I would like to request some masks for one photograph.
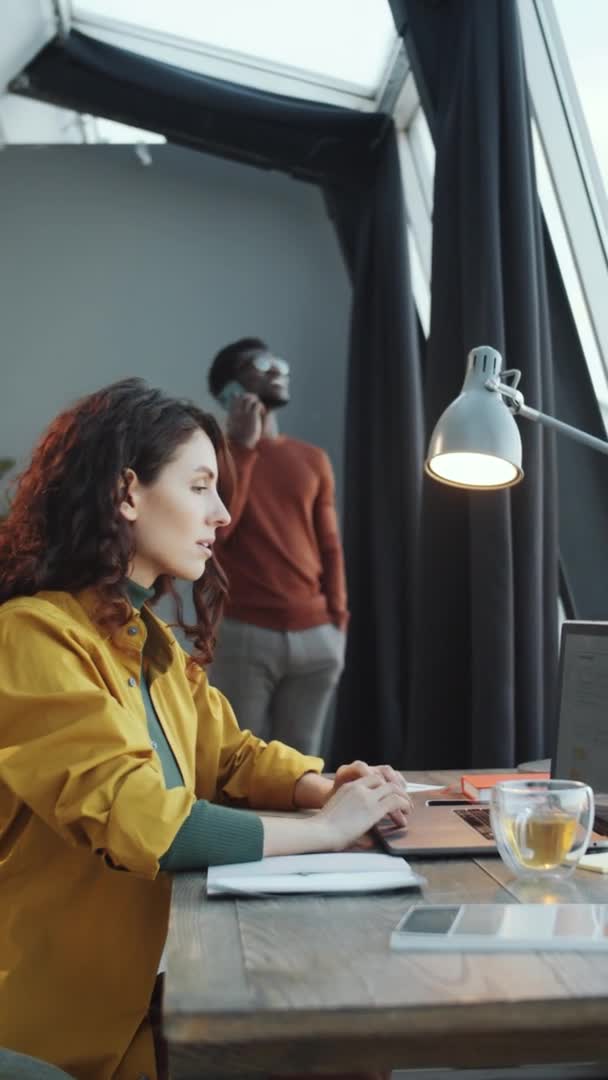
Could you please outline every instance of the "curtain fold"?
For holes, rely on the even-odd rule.
[[[52,42],[40,52],[10,88],[20,94],[164,134],[169,141],[220,156],[282,171],[317,182],[374,173],[375,156],[392,122],[385,114],[360,112],[270,93],[201,75],[116,47],[74,31],[65,40]]]
[[[372,184],[345,191],[327,187],[327,199],[350,271],[353,288],[348,374],[344,512],[345,554],[352,620],[348,638],[346,667],[339,690],[332,763],[358,758],[405,766],[404,745],[407,732],[410,661],[414,632],[414,593],[417,569],[418,529],[423,459],[423,426],[417,322],[412,297],[406,241],[406,227],[401,175],[396,137],[392,130],[385,139]]]
[[[529,405],[553,413],[553,370],[543,245],[531,142],[529,107],[516,5],[508,0],[446,0],[431,7],[423,0],[391,0],[392,9],[429,109],[436,150],[433,227],[431,330],[425,369],[425,411],[429,430],[461,387],[468,350],[486,343],[500,349],[506,366],[522,368],[522,389]],[[411,708],[408,767],[510,767],[522,760],[546,756],[552,750],[557,649],[557,504],[554,437],[538,425],[521,420],[525,479],[512,491],[468,494],[425,479],[422,504],[419,589],[417,600]]]

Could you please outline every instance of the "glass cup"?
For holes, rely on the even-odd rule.
[[[555,779],[504,781],[496,783],[490,794],[490,818],[499,853],[506,864],[518,877],[565,877],[572,873],[587,848],[594,818],[594,801],[592,789],[581,782]]]

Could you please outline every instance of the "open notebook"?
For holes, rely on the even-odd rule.
[[[207,876],[207,893],[209,897],[226,896],[268,896],[282,894],[315,893],[319,894],[342,893],[368,893],[419,887],[426,880],[413,871],[404,859],[380,853],[356,852],[342,852],[269,857],[258,861],[210,867]]]

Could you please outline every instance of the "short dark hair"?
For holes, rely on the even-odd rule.
[[[234,379],[240,363],[246,353],[254,351],[269,352],[267,344],[257,337],[246,337],[238,340],[226,346],[219,351],[212,362],[208,375],[208,385],[211,394],[216,398],[227,383]]]

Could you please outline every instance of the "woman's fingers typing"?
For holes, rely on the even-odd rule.
[[[334,790],[336,790],[345,783],[374,772],[373,768],[363,761],[356,760],[350,763],[342,765],[337,769],[334,780]]]
[[[375,778],[372,782],[372,787],[377,788],[383,783],[391,784],[401,793],[407,793],[407,785],[401,774],[388,764],[371,766],[360,759],[338,767],[335,775],[333,789],[329,798],[334,797],[344,786],[364,778]],[[395,805],[386,805],[385,814],[389,817],[396,828],[404,828],[407,823],[407,816],[412,807],[411,798],[407,795],[405,800],[400,798]]]
[[[403,777],[391,766],[386,764],[371,766],[359,759],[348,764],[342,765],[335,773],[333,794],[345,784],[357,778],[375,776],[384,781],[396,785],[399,790],[407,791],[407,784]],[[407,813],[413,808],[410,796],[405,805],[405,810],[399,806],[388,812],[395,827],[402,828],[407,824]]]
[[[342,784],[329,800],[319,815],[322,824],[329,827],[333,834],[334,843],[337,848],[346,847],[389,813],[399,827],[405,826],[411,805],[411,801],[402,783],[386,779],[377,771],[371,770],[367,774]]]

